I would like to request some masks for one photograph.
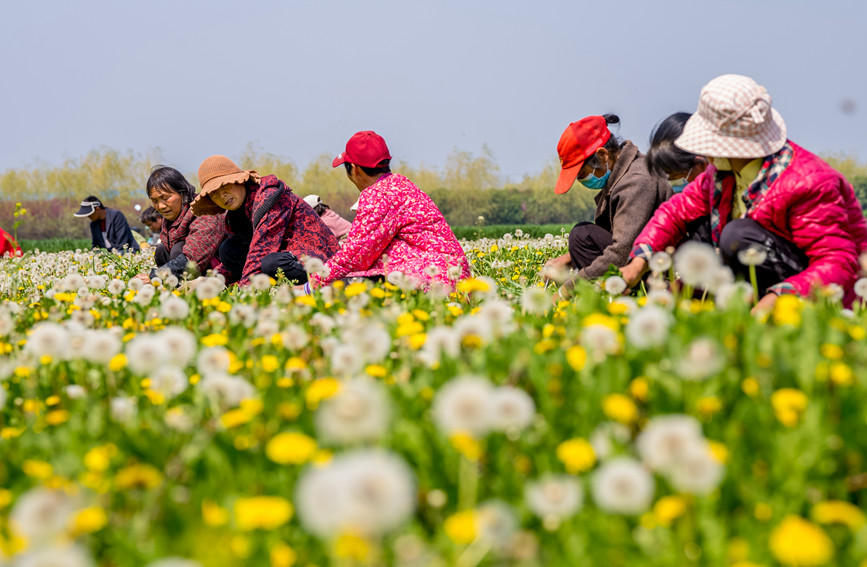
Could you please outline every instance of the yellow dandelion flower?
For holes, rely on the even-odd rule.
[[[363,282],[356,282],[346,286],[344,291],[345,297],[350,298],[359,295],[367,290],[367,285]]]
[[[816,525],[798,516],[788,515],[773,531],[770,537],[769,546],[774,557],[783,565],[799,567],[809,567],[822,565],[828,563],[833,557],[834,548],[831,539]]]
[[[454,448],[463,456],[469,460],[475,462],[479,461],[482,455],[482,447],[480,443],[471,436],[465,433],[456,433],[449,437],[449,440],[453,448]]]
[[[637,400],[645,402],[649,399],[649,387],[648,380],[643,377],[638,377],[633,379],[629,386],[630,394]]]
[[[315,440],[301,433],[293,432],[285,432],[275,436],[267,443],[265,451],[268,458],[279,464],[302,464],[309,461],[318,448]]]
[[[794,427],[800,419],[808,404],[808,398],[802,391],[792,388],[784,388],[774,391],[771,398],[771,403],[776,415],[777,419],[787,427]]]
[[[371,550],[370,544],[363,538],[357,535],[348,533],[344,533],[337,537],[334,543],[334,552],[337,557],[343,559],[347,559],[360,562],[364,562],[369,557]]]
[[[611,317],[598,313],[594,313],[584,318],[582,322],[582,327],[587,327],[595,325],[600,325],[608,328],[614,331],[619,331],[620,326],[617,320]]]
[[[475,540],[477,534],[476,521],[476,514],[472,509],[467,511],[459,512],[450,516],[445,520],[443,528],[447,536],[455,543],[459,545],[467,545],[471,543]]]
[[[722,409],[722,403],[720,399],[714,396],[701,397],[697,402],[697,410],[704,418],[709,418]]]
[[[53,468],[51,464],[43,461],[27,459],[22,463],[22,471],[28,476],[40,480],[45,480],[49,478],[53,475]]]
[[[45,416],[46,423],[53,426],[59,425],[65,423],[70,417],[70,413],[66,410],[62,409],[58,409],[47,413]]]
[[[297,562],[297,554],[290,546],[281,542],[279,542],[270,549],[270,563],[271,567],[291,567]]]
[[[426,342],[428,336],[424,333],[417,333],[409,336],[409,347],[413,350],[419,350]]]
[[[236,526],[242,531],[249,531],[257,529],[270,530],[276,529],[289,521],[294,511],[292,506],[288,500],[275,496],[257,496],[248,498],[239,498],[234,505],[234,514]]]
[[[578,372],[584,368],[587,360],[587,354],[585,349],[581,345],[576,345],[569,348],[566,352],[566,356],[567,362],[574,371]]]
[[[201,509],[203,521],[210,526],[216,527],[224,525],[229,522],[229,511],[211,500],[204,500],[202,503]]]
[[[162,475],[156,468],[148,464],[134,464],[126,467],[117,472],[115,479],[116,486],[122,490],[138,488],[145,489],[150,489],[159,486],[162,480]]]
[[[845,525],[855,532],[861,529],[867,522],[864,512],[858,507],[846,501],[825,501],[814,505],[811,511],[811,517],[816,523],[823,524],[841,524]]]
[[[127,357],[123,353],[119,353],[110,360],[108,365],[109,369],[113,372],[117,372],[125,368],[127,364]]]
[[[775,325],[780,326],[786,326],[799,327],[801,323],[801,312],[803,305],[801,299],[794,295],[781,295],[777,300],[774,306],[772,314]]]
[[[638,417],[638,409],[633,401],[625,395],[619,394],[609,394],[603,400],[603,413],[609,418],[624,424],[630,424],[636,421]]]
[[[276,356],[272,355],[266,355],[261,358],[261,363],[262,369],[266,372],[273,372],[277,370],[280,366],[279,361]]]
[[[308,407],[313,408],[317,407],[320,402],[330,398],[337,394],[340,388],[340,384],[338,380],[330,377],[316,379],[312,381],[305,392],[305,397]]]
[[[758,382],[755,378],[749,377],[742,381],[741,386],[742,391],[747,395],[751,397],[755,397],[760,391],[760,387]]]
[[[110,465],[111,458],[117,454],[117,447],[113,444],[109,443],[104,445],[98,446],[91,449],[85,454],[83,462],[86,469],[93,472],[101,473],[108,469]]]
[[[708,440],[708,447],[712,457],[721,464],[726,464],[730,458],[730,451],[723,443],[716,441]]]
[[[384,366],[376,364],[372,364],[365,367],[365,371],[369,376],[377,378],[384,378],[387,374],[387,370]]]
[[[69,531],[75,537],[86,534],[92,533],[100,530],[107,524],[108,518],[105,510],[99,507],[89,507],[81,510],[71,519]]]
[[[596,454],[591,444],[582,438],[574,438],[563,442],[556,448],[556,456],[565,466],[566,470],[571,474],[576,474],[590,469],[596,464]]]
[[[680,517],[686,512],[687,506],[687,502],[683,497],[677,496],[664,496],[657,501],[653,508],[653,517],[658,524],[664,527],[670,527],[676,519]]]
[[[841,362],[835,362],[830,365],[829,372],[829,376],[832,382],[841,386],[848,386],[854,384],[854,371],[848,364]]]
[[[204,346],[208,347],[221,346],[225,346],[228,342],[228,337],[221,333],[213,333],[206,336],[202,337],[200,341]]]

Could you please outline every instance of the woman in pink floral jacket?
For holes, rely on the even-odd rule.
[[[374,278],[386,276],[393,272],[399,272],[426,288],[435,282],[450,288],[459,280],[470,276],[469,265],[463,250],[439,209],[429,197],[404,176],[389,172],[390,154],[383,138],[371,131],[356,133],[346,145],[346,150],[333,160],[333,166],[345,165],[350,180],[361,190],[356,217],[342,248],[325,263],[327,275],[311,274],[308,291],[344,278],[361,277]]]

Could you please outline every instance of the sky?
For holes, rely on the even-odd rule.
[[[621,117],[620,136],[634,141],[644,151],[653,125],[672,112],[695,110],[702,85],[722,73],[749,74],[769,90],[793,141],[816,153],[849,153],[867,162],[867,73],[863,72],[867,45],[867,1],[854,0],[620,0],[615,2],[478,0],[148,0],[37,0],[3,3],[0,13],[0,59],[4,80],[0,90],[0,170],[58,163],[104,147],[144,154],[158,149],[165,164],[193,172],[204,158],[216,153],[237,157],[250,142],[262,151],[290,158],[301,168],[324,153],[338,154],[354,131],[373,129],[385,137],[395,160],[440,168],[455,149],[479,153],[486,144],[507,180],[536,173],[555,158],[557,141],[568,124],[585,116],[613,112]]]

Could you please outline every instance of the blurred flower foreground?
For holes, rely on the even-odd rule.
[[[707,255],[654,258],[655,273],[634,296],[624,296],[621,278],[577,285],[574,300],[556,302],[539,274],[545,260],[566,250],[563,235],[532,239],[519,233],[464,243],[475,274],[452,293],[436,289],[423,293],[399,273],[384,282],[340,284],[312,296],[297,296],[289,284],[256,277],[247,289],[226,288],[219,278],[209,278],[194,289],[170,276],[144,285],[133,277],[151,265],[151,257],[87,252],[35,253],[0,262],[0,564],[14,566],[149,566],[153,567],[383,565],[409,566],[548,565],[651,566],[867,566],[867,316],[860,296],[850,310],[841,306],[839,290],[819,290],[810,301],[784,295],[769,314],[751,315],[753,288],[735,281]],[[689,292],[671,292],[663,283],[679,276]],[[867,280],[855,289],[867,295]]]

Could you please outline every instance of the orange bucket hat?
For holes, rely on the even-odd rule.
[[[213,155],[203,161],[198,170],[198,179],[201,187],[201,191],[192,203],[191,208],[194,215],[199,216],[221,214],[224,210],[213,202],[209,195],[224,185],[236,183],[244,183],[251,179],[255,182],[259,181],[260,177],[256,171],[250,170],[242,171],[230,158],[220,155]]]

